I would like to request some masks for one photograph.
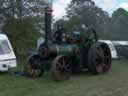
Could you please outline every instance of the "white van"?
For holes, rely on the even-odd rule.
[[[118,57],[121,59],[122,58],[126,58],[127,60],[128,56],[128,41],[114,41],[112,42],[116,49]]]
[[[6,35],[0,33],[0,72],[4,72],[9,70],[7,69],[14,68],[15,68],[17,64],[16,61],[16,57],[13,50],[11,45]]]
[[[116,50],[113,44],[110,40],[99,40],[99,42],[103,42],[107,44],[109,47],[111,51],[112,58],[114,59],[118,59],[117,51]]]

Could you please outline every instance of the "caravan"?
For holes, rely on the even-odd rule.
[[[0,72],[4,72],[9,70],[7,69],[14,68],[16,67],[16,57],[14,53],[13,49],[9,41],[9,40],[6,35],[2,34],[0,34]]]
[[[116,50],[112,42],[113,41],[107,40],[99,40],[99,42],[103,42],[107,44],[109,47],[111,51],[112,58],[114,59],[118,59],[117,51]]]
[[[128,58],[128,41],[114,41],[112,42],[115,47],[115,48],[117,52],[118,57],[121,58]]]

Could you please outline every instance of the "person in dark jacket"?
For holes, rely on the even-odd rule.
[[[62,25],[58,25],[57,28],[57,30],[54,35],[55,41],[58,43],[62,43],[63,39],[63,35],[65,31],[64,27]]]

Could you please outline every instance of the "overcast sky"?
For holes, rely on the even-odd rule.
[[[92,0],[95,1],[96,5],[102,8],[110,13],[110,14],[115,10],[120,7],[124,8],[124,9],[128,10],[128,0]],[[72,0],[54,0],[53,5],[54,13],[53,11],[54,17],[55,19],[59,19],[63,17],[62,16],[66,15],[66,13],[65,9],[70,2]]]

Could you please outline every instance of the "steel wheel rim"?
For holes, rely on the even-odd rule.
[[[109,71],[111,64],[110,66],[111,62],[110,64],[111,58],[111,57],[109,53],[107,48],[106,48],[101,45],[99,46],[94,50],[96,51],[95,55],[95,59],[94,64],[96,61],[96,69],[98,73],[104,73],[108,71]]]
[[[90,48],[88,55],[88,68],[91,73],[96,74],[100,74],[105,73],[109,71],[111,67],[111,60],[112,56],[111,58],[111,52],[108,45],[105,43],[99,42],[95,44]]]

